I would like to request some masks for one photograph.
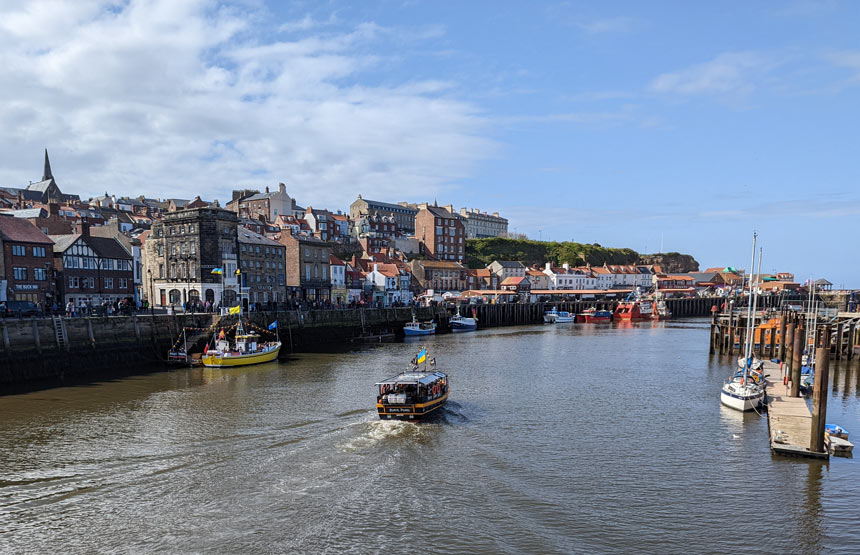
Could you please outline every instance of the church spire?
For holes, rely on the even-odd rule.
[[[43,172],[42,182],[53,178],[48,155],[47,149],[45,149],[44,174]]]

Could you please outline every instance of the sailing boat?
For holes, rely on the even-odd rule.
[[[731,408],[742,411],[756,409],[762,404],[765,393],[763,385],[763,377],[752,368],[754,360],[753,355],[753,319],[757,299],[754,287],[753,274],[755,266],[755,251],[757,236],[754,232],[751,264],[750,289],[751,299],[748,303],[747,312],[746,344],[744,362],[742,370],[733,374],[724,384],[721,391],[721,403]],[[761,250],[759,260],[759,272],[761,267]]]
[[[801,360],[801,377],[800,390],[804,393],[811,391],[814,385],[815,363],[815,347],[814,340],[816,333],[818,310],[818,303],[815,299],[815,286],[814,281],[810,278],[811,286],[808,306],[806,328],[806,336],[804,339],[804,349]],[[809,339],[813,339],[812,345]]]
[[[201,360],[205,367],[229,367],[242,366],[267,362],[275,360],[278,356],[281,345],[279,338],[277,321],[272,322],[264,332],[275,336],[275,341],[261,341],[261,336],[253,331],[247,333],[243,326],[240,306],[229,310],[239,314],[239,318],[235,326],[235,332],[232,342],[228,338],[225,328],[215,332],[211,341],[212,345],[207,344]]]

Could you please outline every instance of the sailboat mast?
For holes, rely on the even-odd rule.
[[[750,297],[748,298],[747,315],[747,328],[745,334],[746,345],[745,352],[745,357],[748,361],[751,355],[750,341],[751,331],[752,300],[753,291],[752,287],[753,275],[755,268],[755,251],[757,238],[757,234],[755,231],[754,233],[750,268],[749,272],[750,276],[749,282],[750,290]]]

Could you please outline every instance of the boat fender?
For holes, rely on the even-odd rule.
[[[785,375],[784,378],[783,383],[784,385],[788,385],[788,375]]]
[[[742,377],[740,381],[740,385],[744,385],[744,378]]]

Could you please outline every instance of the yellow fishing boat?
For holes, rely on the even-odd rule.
[[[268,362],[277,359],[281,345],[280,340],[270,341],[261,341],[261,336],[255,332],[245,333],[240,319],[236,326],[236,332],[232,342],[228,339],[223,329],[212,340],[216,342],[213,348],[208,345],[201,358],[203,365],[207,367],[232,367],[249,365]],[[277,322],[273,322],[268,328],[277,330]]]

